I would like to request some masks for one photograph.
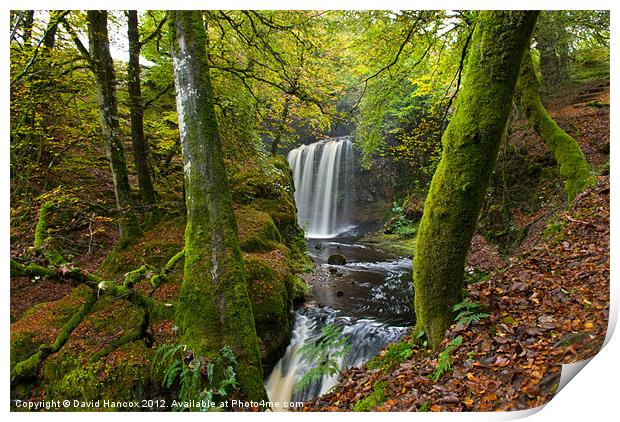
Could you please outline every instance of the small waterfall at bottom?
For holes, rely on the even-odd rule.
[[[308,387],[295,392],[295,385],[304,373],[312,366],[306,361],[301,352],[301,347],[306,343],[317,340],[321,335],[321,327],[332,324],[340,328],[351,346],[348,353],[339,363],[342,369],[361,365],[374,356],[383,348],[401,338],[408,328],[388,326],[371,319],[361,319],[355,320],[351,317],[342,315],[340,311],[327,307],[316,307],[297,310],[292,339],[283,357],[274,368],[266,383],[266,388],[271,401],[282,403],[294,401],[306,401],[325,393],[335,386],[337,381],[337,374],[330,377],[326,376],[318,382],[313,383]]]

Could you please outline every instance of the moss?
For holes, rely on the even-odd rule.
[[[274,262],[259,258],[253,257],[245,260],[245,266],[248,285],[248,290],[250,295],[254,317],[257,322],[278,322],[285,318],[288,311],[289,293],[286,288],[286,282],[288,275],[286,269],[282,267],[275,269]]]
[[[241,250],[248,252],[266,252],[274,249],[275,244],[282,241],[280,234],[273,221],[270,215],[264,212],[248,206],[237,208],[235,213],[238,226],[238,239]]]
[[[387,234],[382,231],[379,231],[365,236],[362,240],[364,242],[376,245],[383,249],[392,250],[400,254],[411,255],[412,257],[415,253],[416,247],[416,236],[402,236],[394,233],[392,234]]]
[[[403,362],[411,357],[414,353],[413,346],[409,341],[403,341],[390,345],[384,352],[370,360],[367,364],[368,369],[375,369],[379,368],[385,372],[389,371],[393,367]]]
[[[570,203],[576,195],[595,183],[590,167],[587,163],[584,155],[575,139],[562,130],[550,116],[541,101],[538,91],[540,84],[535,73],[529,48],[525,53],[522,61],[518,87],[521,97],[521,102],[530,123],[545,143],[558,164],[561,178],[564,182],[564,189],[567,194]]]
[[[36,353],[40,345],[48,345],[52,343],[57,333],[63,326],[78,310],[90,292],[89,288],[82,286],[73,290],[70,295],[57,301],[41,303],[27,310],[19,321],[11,324],[10,355],[10,367]]]
[[[478,14],[477,24],[473,34],[462,86],[452,118],[442,137],[442,156],[431,183],[418,233],[416,254],[414,260],[414,304],[417,321],[415,331],[424,331],[432,347],[437,349],[451,321],[452,307],[461,300],[465,260],[476,225],[510,111],[522,55],[528,43],[538,12],[508,11],[483,11]]]
[[[292,280],[292,290],[291,295],[293,302],[301,302],[311,297],[311,293],[310,288],[306,281],[299,277],[295,275],[291,276]]]
[[[46,238],[47,230],[47,215],[49,211],[54,205],[54,201],[48,201],[43,204],[40,209],[39,214],[39,218],[36,225],[34,235],[34,248],[39,249],[43,247],[44,242]]]
[[[113,277],[135,269],[143,265],[158,269],[164,267],[168,261],[184,247],[183,235],[185,222],[185,218],[176,218],[171,220],[162,221],[154,226],[141,237],[137,238],[125,247],[124,249],[116,248],[109,253],[102,264],[101,269],[104,276],[109,277]]]
[[[373,390],[368,396],[354,404],[353,411],[358,412],[366,412],[370,411],[374,408],[383,403],[386,399],[385,391],[386,383],[382,381],[378,381],[373,387]]]
[[[84,401],[107,399],[114,401],[131,401],[156,398],[160,393],[157,381],[153,379],[150,367],[150,361],[153,350],[145,347],[143,341],[137,341],[124,346],[95,362],[88,362],[86,355],[63,354],[46,365],[44,375],[44,387],[48,396],[60,399],[76,399]],[[74,410],[85,410],[78,408]]]

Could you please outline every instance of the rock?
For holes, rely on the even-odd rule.
[[[325,247],[322,243],[318,243],[313,247],[317,250],[321,250],[325,249]]]
[[[346,263],[346,259],[343,255],[339,254],[333,254],[329,256],[328,260],[328,264],[333,265],[345,265]]]
[[[335,274],[339,271],[336,268],[330,267],[329,266],[328,270],[331,274]]]
[[[338,290],[336,294],[337,296],[338,297],[342,297],[344,294],[344,292],[339,290],[339,292]]]

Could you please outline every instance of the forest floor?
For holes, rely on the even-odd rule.
[[[478,321],[461,322],[453,324],[438,352],[431,351],[410,336],[390,346],[363,367],[343,371],[338,385],[329,393],[305,404],[303,411],[496,411],[519,410],[540,406],[553,398],[558,386],[562,365],[590,358],[600,350],[606,335],[609,311],[609,197],[609,176],[598,176],[598,184],[577,197],[572,208],[566,208],[557,193],[552,207],[542,207],[530,213],[516,213],[515,219],[528,229],[528,233],[512,255],[502,257],[479,233],[474,237],[468,264],[486,274],[468,285],[466,300],[480,306],[471,312],[488,313]],[[578,142],[595,170],[604,164],[609,155],[609,102],[609,88],[604,82],[581,86],[551,100],[548,105],[550,113]],[[516,120],[510,142],[533,156],[547,154],[544,145],[523,120]]]

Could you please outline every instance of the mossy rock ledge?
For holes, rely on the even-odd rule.
[[[292,175],[283,157],[268,159],[259,166],[237,169],[230,179],[237,221],[239,244],[243,254],[249,293],[256,325],[264,373],[268,373],[283,354],[289,342],[294,318],[294,305],[308,297],[309,288],[297,273],[313,269],[314,265],[307,255],[303,231],[297,224],[296,208],[294,204]],[[154,352],[161,344],[177,342],[172,314],[152,317],[150,322],[155,341],[153,347],[148,348],[143,340],[134,341],[123,345],[95,360],[91,358],[140,326],[142,311],[126,300],[101,297],[61,350],[46,359],[36,379],[30,385],[20,385],[13,389],[12,398],[29,399],[34,391],[50,399],[131,401],[166,397],[159,375],[152,372],[151,363]],[[122,283],[124,274],[145,264],[159,272],[168,260],[183,248],[185,223],[184,215],[176,218],[162,221],[121,251],[114,251],[98,271],[100,276]],[[53,342],[53,336],[34,335],[32,331],[53,333],[67,321],[84,300],[85,287],[78,287],[67,297],[58,301],[40,304],[25,313],[21,319],[11,324],[11,365],[26,358],[41,346]],[[154,298],[167,303],[175,303],[182,281],[182,262],[168,275],[168,282],[155,291]],[[150,282],[143,280],[134,287],[145,293],[149,292]]]

